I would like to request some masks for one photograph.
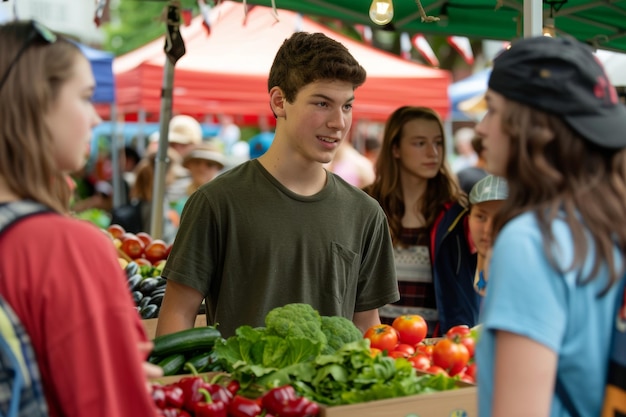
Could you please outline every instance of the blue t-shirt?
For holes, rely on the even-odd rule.
[[[540,230],[533,214],[527,213],[513,219],[502,229],[495,242],[490,267],[489,283],[483,303],[480,320],[484,324],[476,352],[478,372],[478,393],[479,413],[481,417],[491,417],[494,374],[495,342],[495,330],[503,330],[527,337],[549,348],[558,355],[557,375],[581,417],[597,417],[600,413],[607,368],[611,331],[615,311],[616,285],[603,297],[598,299],[598,294],[605,288],[608,278],[605,268],[601,270],[598,277],[586,285],[576,285],[576,276],[579,270],[561,274],[551,266],[545,254]],[[571,265],[573,254],[572,236],[565,222],[559,220],[552,223],[552,228],[558,247],[555,258],[561,267]],[[554,394],[550,416],[555,417],[569,416],[558,396]],[[593,255],[589,249],[582,275],[586,277],[593,260]]]

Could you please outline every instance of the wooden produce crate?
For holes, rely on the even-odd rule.
[[[336,406],[332,407],[321,406],[320,417],[443,417],[478,417],[477,406],[477,386],[468,385],[460,385],[458,389],[425,394],[367,402],[357,404]]]
[[[174,383],[185,377],[189,377],[193,375],[190,374],[183,374],[177,375],[165,376],[157,378],[151,379],[152,382],[157,382],[163,385],[166,385]],[[210,381],[218,375],[225,375],[225,376],[229,375],[222,372],[205,372],[197,374],[205,379],[205,380]]]

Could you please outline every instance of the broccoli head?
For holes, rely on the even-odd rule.
[[[321,325],[322,331],[326,336],[327,340],[327,346],[323,349],[322,354],[333,354],[343,346],[348,343],[358,341],[364,338],[360,330],[356,327],[352,321],[344,317],[338,316],[321,316],[322,327]]]
[[[309,339],[311,343],[319,345],[320,351],[325,347],[327,342],[326,337],[321,328],[322,324],[321,316],[313,307],[308,304],[300,303],[292,303],[284,306],[275,308],[266,315],[265,320],[267,334],[274,335],[284,338],[292,338],[297,337]]]

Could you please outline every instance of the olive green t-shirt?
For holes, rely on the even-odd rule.
[[[323,315],[337,315],[352,319],[354,313],[378,308],[399,299],[391,240],[385,215],[377,202],[362,191],[350,185],[334,174],[328,173],[327,185],[314,196],[301,196],[290,191],[269,174],[257,160],[250,160],[228,171],[203,186],[190,197],[182,213],[181,222],[172,251],[162,276],[197,289],[205,296],[208,324],[218,323],[221,333],[228,338],[240,325],[264,326],[264,317],[273,308],[295,302],[310,304]]]

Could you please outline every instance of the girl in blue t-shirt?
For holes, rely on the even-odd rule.
[[[495,242],[489,268],[489,282],[481,313],[482,331],[477,350],[479,416],[583,416],[596,417],[600,415],[608,360],[612,324],[615,317],[618,281],[622,279],[626,238],[626,108],[621,104],[603,69],[588,47],[572,39],[537,37],[518,41],[495,59],[486,97],[488,112],[475,130],[483,138],[488,172],[507,178],[509,194],[494,222]]]

